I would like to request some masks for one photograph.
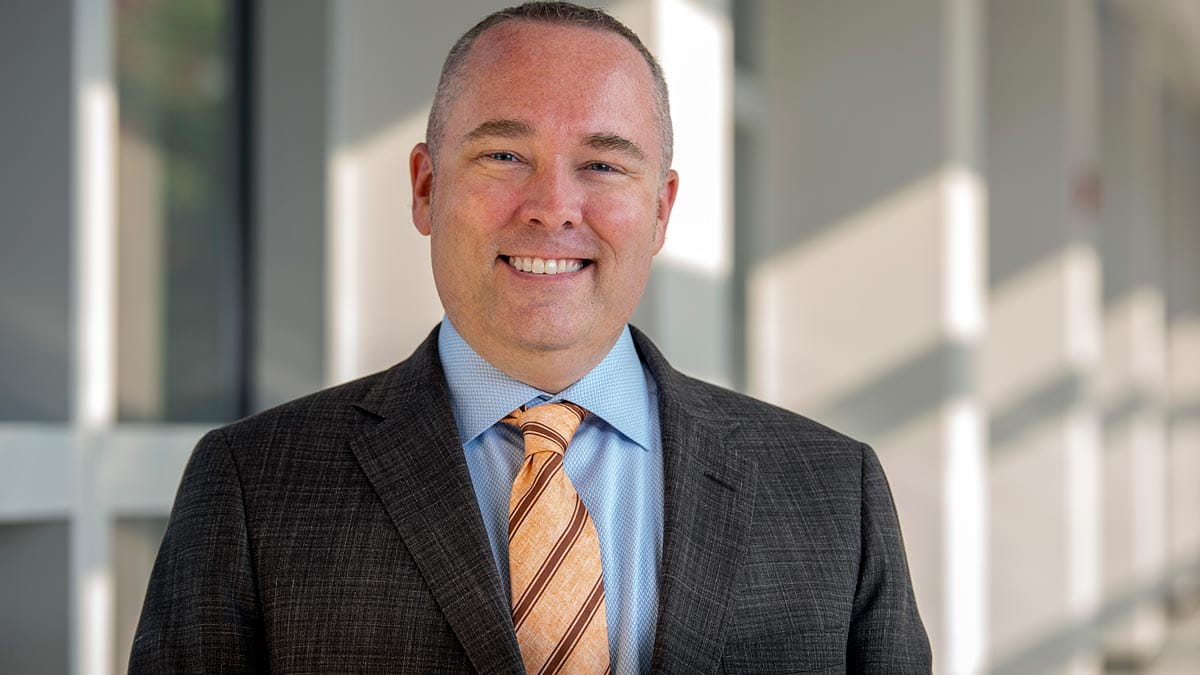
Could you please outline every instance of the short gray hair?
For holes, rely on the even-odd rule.
[[[427,123],[426,138],[431,154],[436,158],[438,147],[443,140],[449,107],[460,91],[467,56],[478,37],[492,27],[509,21],[520,20],[542,23],[579,26],[614,33],[624,38],[637,49],[650,69],[654,87],[655,111],[658,123],[662,147],[662,176],[670,168],[673,154],[673,134],[667,86],[661,67],[636,34],[622,23],[602,10],[585,7],[568,2],[548,1],[533,1],[494,12],[486,17],[460,37],[450,50],[443,67]]]

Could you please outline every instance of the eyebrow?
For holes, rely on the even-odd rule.
[[[646,154],[636,143],[617,134],[605,132],[589,134],[585,139],[585,145],[598,150],[609,150],[624,153],[633,157],[638,160],[646,160]]]
[[[480,124],[464,136],[463,143],[486,138],[521,138],[533,135],[534,131],[532,125],[522,120],[514,119],[491,119]],[[634,142],[613,132],[596,132],[585,137],[584,145],[599,150],[607,150],[623,153],[642,161],[647,159],[646,153]]]
[[[493,119],[482,123],[465,135],[464,142],[490,137],[509,138],[518,138],[532,135],[533,131],[532,126],[526,122],[514,119]]]

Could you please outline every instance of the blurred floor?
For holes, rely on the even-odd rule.
[[[1200,673],[1200,606],[1193,605],[1188,613],[1175,617],[1170,624],[1168,640],[1163,652],[1153,663],[1141,672],[1147,675],[1195,675]]]

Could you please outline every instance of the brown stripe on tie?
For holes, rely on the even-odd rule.
[[[578,644],[585,631],[590,624],[604,600],[603,579],[598,577],[587,600],[574,617],[567,631],[561,639],[549,658],[538,673],[554,673],[565,663]]]
[[[567,528],[560,536],[554,548],[542,562],[541,566],[528,587],[524,589],[519,599],[513,606],[514,627],[518,629],[543,593],[560,565],[566,558],[583,529],[584,524],[587,520],[587,513],[581,501],[576,497],[577,507]]]
[[[577,675],[604,675],[611,671],[599,541],[594,524],[561,463],[572,438],[589,412],[572,402],[562,401],[518,409],[502,421],[520,427],[526,455],[512,485],[509,503],[509,571],[514,626],[525,672],[569,670]]]
[[[552,454],[539,471],[534,480],[533,484],[510,514],[508,526],[509,530],[509,540],[511,543],[513,537],[519,529],[524,520],[562,465],[562,455]]]
[[[523,435],[533,435],[542,437],[552,442],[558,447],[560,452],[564,453],[569,441],[565,438],[553,428],[537,422],[527,421],[521,425]]]
[[[560,401],[561,405],[575,413],[581,423],[588,413],[588,411],[576,404],[569,401]]]

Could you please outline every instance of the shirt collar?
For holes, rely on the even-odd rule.
[[[613,348],[595,368],[557,395],[553,395],[521,382],[502,372],[477,354],[456,331],[448,318],[444,317],[439,331],[438,348],[450,394],[452,408],[461,440],[465,446],[510,412],[523,404],[569,400],[585,408],[645,450],[652,448],[652,400],[648,387],[648,377],[637,354],[628,326],[624,328]]]

